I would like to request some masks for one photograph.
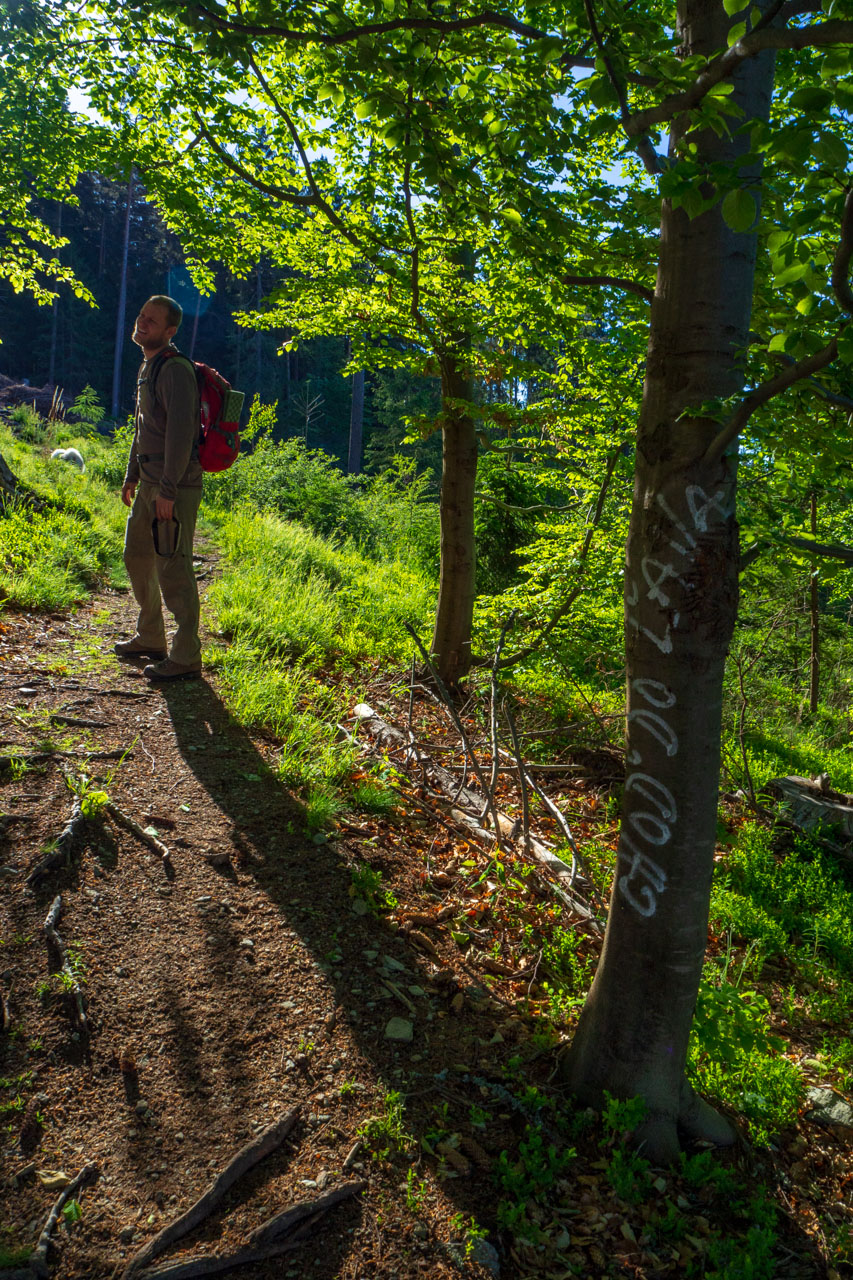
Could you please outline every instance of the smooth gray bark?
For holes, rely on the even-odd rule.
[[[652,307],[643,404],[638,431],[634,497],[626,559],[627,771],[618,859],[603,954],[566,1063],[567,1080],[581,1099],[598,1104],[606,1091],[618,1097],[644,1096],[648,1118],[637,1135],[653,1160],[672,1160],[684,1136],[731,1141],[731,1129],[690,1089],[685,1074],[687,1047],[705,950],[717,811],[723,671],[737,610],[738,531],[735,516],[736,446],[712,464],[703,459],[720,426],[713,420],[681,415],[709,399],[731,395],[743,385],[740,357],[748,342],[756,247],[754,234],[732,232],[723,221],[720,204],[693,220],[664,201],[656,291]],[[680,44],[687,56],[724,50],[731,20],[717,0],[683,0],[679,7]],[[735,78],[735,99],[748,118],[767,116],[773,76],[773,56],[766,53],[744,65]],[[701,158],[731,166],[748,147],[745,135],[718,137],[710,131],[697,138]],[[756,194],[759,174],[747,170],[741,179]]]

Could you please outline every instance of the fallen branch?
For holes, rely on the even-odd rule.
[[[573,862],[572,869],[572,879],[574,880],[576,866],[580,867],[589,882],[591,894],[596,902],[601,912],[606,916],[607,908],[596,889],[590,872],[582,858],[565,815],[536,782],[534,778],[526,774],[528,783],[559,825],[572,851]]]
[[[311,1201],[302,1202],[283,1211],[256,1229],[249,1237],[250,1245],[230,1254],[198,1255],[138,1272],[139,1280],[190,1280],[236,1270],[241,1267],[264,1261],[296,1248],[308,1238],[311,1228],[323,1215],[340,1202],[362,1192],[368,1184],[363,1181],[347,1183]]]
[[[508,630],[514,621],[517,611],[513,610],[505,620],[502,626],[492,662],[490,684],[490,732],[492,755],[492,767],[489,788],[490,794],[494,796],[498,779],[499,764],[498,755],[497,692],[497,673],[501,654]],[[484,817],[487,811],[486,805],[480,813],[480,820]]]
[[[62,897],[60,893],[54,899],[44,923],[44,930],[50,944],[54,947],[62,962],[60,972],[66,975],[63,985],[73,998],[76,1014],[77,1027],[81,1034],[88,1035],[88,1024],[85,1008],[84,994],[68,958],[65,946],[56,928],[62,909]]]
[[[33,1253],[28,1260],[28,1274],[36,1280],[45,1280],[49,1275],[49,1268],[47,1264],[47,1254],[51,1241],[51,1237],[65,1204],[76,1195],[85,1184],[99,1175],[99,1167],[93,1163],[85,1166],[60,1194],[52,1207]]]
[[[108,813],[116,822],[130,832],[159,855],[168,876],[174,877],[174,868],[171,861],[169,849],[155,836],[145,830],[111,801],[107,801],[104,805],[104,812]]]
[[[255,1138],[240,1149],[210,1187],[181,1217],[161,1231],[133,1256],[122,1274],[121,1280],[130,1280],[141,1275],[144,1268],[167,1249],[188,1234],[218,1208],[233,1185],[270,1153],[278,1148],[294,1127],[299,1115],[299,1107],[294,1107],[282,1115]],[[213,1272],[199,1272],[196,1274],[213,1274]]]
[[[520,794],[522,806],[522,840],[525,851],[529,851],[530,841],[530,816],[528,792],[528,778],[524,768],[516,726],[509,706],[504,704],[504,712],[510,732],[513,750],[516,761]],[[571,872],[573,883],[575,871],[574,865]]]
[[[61,864],[70,861],[71,848],[80,830],[85,824],[86,818],[82,811],[80,796],[75,796],[71,816],[59,837],[54,848],[31,870],[26,880],[27,887],[32,888],[51,871]]]
[[[600,927],[591,908],[573,892],[574,880],[570,867],[539,839],[530,836],[528,851],[535,860],[550,870],[557,882],[551,887],[570,909],[587,920],[597,931]],[[405,736],[378,716],[368,704],[358,704],[355,709],[355,715],[368,732],[384,745],[407,746]],[[480,838],[494,843],[496,838],[493,831],[482,828],[474,814],[482,806],[482,798],[466,790],[461,797],[471,812],[455,806],[450,809],[451,817]],[[458,782],[447,770],[438,765],[423,752],[420,761],[421,767],[437,782],[448,802],[458,789]],[[501,835],[510,838],[516,822],[495,810]]]
[[[455,727],[460,736],[465,751],[470,759],[472,768],[484,794],[484,800],[489,814],[494,824],[495,838],[500,848],[502,832],[493,795],[483,775],[461,720],[446,688],[428,652],[412,626],[407,622],[405,626],[414,640],[429,670],[436,687]],[[464,789],[461,786],[453,802],[457,802]]]

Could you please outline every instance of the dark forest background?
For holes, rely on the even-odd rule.
[[[138,181],[118,183],[97,174],[85,174],[77,184],[77,205],[38,201],[37,210],[54,231],[69,240],[59,257],[94,294],[96,309],[64,288],[51,307],[38,306],[29,295],[14,293],[8,282],[0,280],[0,374],[39,387],[49,384],[61,387],[66,404],[89,385],[113,419],[122,420],[132,412],[139,352],[130,339],[135,313],[147,297],[157,292],[172,295],[184,308],[184,320],[175,342],[183,352],[218,369],[236,387],[245,392],[247,410],[255,399],[276,404],[277,438],[301,437],[309,448],[322,448],[351,470],[384,468],[401,448],[402,418],[409,413],[438,413],[439,384],[390,370],[366,375],[361,448],[349,458],[354,376],[342,374],[349,354],[347,336],[310,339],[289,352],[281,348],[293,335],[288,329],[254,330],[238,325],[235,315],[255,308],[284,277],[263,262],[249,277],[239,279],[223,268],[217,271],[214,294],[202,296],[190,278],[179,243],[166,227]],[[441,446],[437,437],[418,448],[422,463],[438,464]],[[127,291],[123,323],[119,324],[123,275]]]

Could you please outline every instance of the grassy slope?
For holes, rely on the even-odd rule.
[[[275,458],[266,457],[261,498],[219,485],[208,517],[223,553],[223,573],[209,594],[215,629],[230,642],[206,653],[233,711],[247,724],[267,727],[277,738],[280,777],[307,795],[309,826],[330,822],[342,804],[352,804],[364,782],[354,774],[350,752],[339,743],[334,724],[375,675],[391,666],[401,681],[410,652],[402,637],[402,619],[412,619],[425,632],[435,588],[417,535],[407,542],[400,530],[417,530],[398,492],[386,492],[380,507],[369,493],[356,513],[348,493],[343,531],[334,529],[334,501],[328,537],[286,519],[267,500],[275,491]],[[721,843],[712,904],[712,936],[693,1040],[691,1071],[704,1090],[745,1117],[754,1140],[765,1145],[796,1121],[807,1077],[848,1090],[853,1086],[853,1044],[848,1033],[853,1002],[853,885],[849,869],[811,841],[779,839],[734,805],[721,812]],[[23,481],[56,498],[60,509],[32,519],[14,512],[0,520],[0,552],[8,603],[43,609],[71,606],[95,581],[121,580],[120,547],[124,514],[116,495],[124,449],[68,436],[90,460],[86,477],[45,458],[55,439],[15,440],[2,428],[0,450]],[[775,773],[832,767],[834,785],[853,788],[849,752],[839,742],[838,717],[824,709],[822,723],[798,729],[779,689],[757,691],[775,711],[765,717],[761,733],[731,734],[726,747],[733,772],[746,760],[756,786]],[[539,953],[540,1001],[521,1001],[541,1022],[545,1039],[569,1035],[595,961],[553,912],[530,917],[513,908],[505,914],[518,955]],[[577,654],[565,651],[524,671],[517,690],[520,719],[543,733],[529,741],[539,754],[556,750],[542,699],[556,703],[563,719],[590,726],[590,711],[614,712],[613,680],[578,679]],[[613,870],[613,819],[618,809],[618,790],[609,798],[602,792],[582,800],[583,849],[603,890]],[[504,1171],[508,1226],[522,1235],[532,1227],[527,1209],[513,1216],[512,1203],[546,1197],[554,1175],[515,1190],[511,1170]],[[825,1225],[828,1257],[850,1249],[849,1238]],[[511,877],[490,893],[506,904],[525,888],[523,875],[513,890]],[[361,530],[361,547],[346,538],[346,522]],[[636,1169],[630,1176],[641,1190],[646,1184]],[[377,532],[383,525],[398,532],[388,539]],[[468,717],[474,728],[480,711],[475,704]]]

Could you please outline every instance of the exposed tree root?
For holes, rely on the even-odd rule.
[[[27,1269],[23,1274],[34,1280],[45,1280],[49,1275],[49,1268],[47,1262],[47,1255],[52,1235],[65,1204],[74,1197],[84,1184],[98,1176],[99,1168],[94,1163],[85,1166],[60,1194],[52,1207],[33,1253],[28,1260]]]
[[[678,1118],[678,1130],[683,1138],[695,1142],[706,1142],[718,1147],[733,1145],[737,1140],[737,1132],[725,1117],[701,1097],[685,1079],[682,1091],[681,1107]]]
[[[111,800],[104,805],[104,811],[112,817],[116,822],[134,835],[160,856],[165,870],[170,879],[174,877],[174,869],[168,848],[156,837],[146,831],[128,815],[116,806]]]
[[[71,727],[88,728],[100,728],[107,727],[114,723],[110,721],[85,719],[73,717],[60,713],[54,713],[49,716],[52,723]]]
[[[191,1280],[235,1270],[243,1266],[273,1258],[296,1248],[310,1237],[313,1226],[334,1206],[364,1190],[368,1184],[364,1180],[345,1184],[311,1201],[302,1202],[283,1211],[254,1231],[249,1238],[249,1245],[230,1254],[199,1255],[147,1269],[139,1273],[138,1280]]]
[[[61,972],[66,975],[64,984],[73,1001],[76,1017],[77,1028],[81,1034],[88,1035],[88,1022],[85,1010],[85,997],[76,975],[69,961],[65,946],[56,928],[62,909],[62,897],[59,893],[52,903],[44,924],[45,935],[61,959]]]
[[[241,1148],[207,1191],[177,1220],[165,1228],[133,1256],[122,1274],[121,1280],[133,1280],[141,1275],[150,1262],[193,1230],[219,1206],[234,1183],[280,1145],[291,1131],[299,1117],[299,1107],[293,1107],[253,1140]],[[194,1274],[213,1274],[213,1272],[198,1272]]]
[[[26,879],[27,886],[32,888],[55,868],[69,860],[72,846],[81,829],[85,824],[86,818],[82,812],[80,796],[75,796],[70,819],[61,833],[54,848],[32,869]]]

